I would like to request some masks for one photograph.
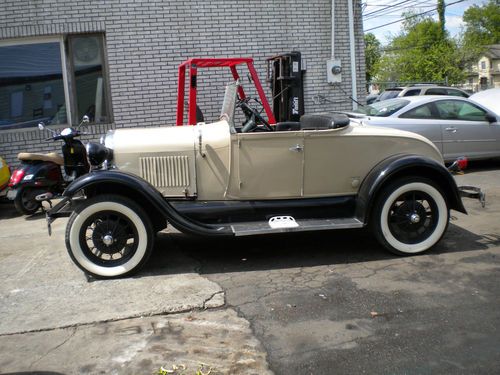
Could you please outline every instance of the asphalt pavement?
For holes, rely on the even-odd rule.
[[[42,372],[56,374],[154,374],[162,367],[192,374],[203,365],[204,372],[235,374],[436,374],[500,374],[500,292],[497,286],[500,274],[500,166],[498,162],[475,163],[465,175],[456,177],[459,184],[480,185],[487,193],[486,208],[472,200],[464,201],[470,215],[452,212],[453,217],[445,237],[434,249],[421,256],[399,257],[386,252],[366,230],[355,230],[225,239],[194,238],[169,230],[158,235],[153,255],[143,271],[133,278],[108,281],[88,280],[71,262],[64,247],[63,235],[65,220],[56,220],[53,237],[48,238],[42,215],[26,218],[17,216],[9,205],[0,205],[0,373]]]

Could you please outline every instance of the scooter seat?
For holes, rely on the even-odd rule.
[[[27,153],[23,152],[18,154],[18,159],[22,161],[32,161],[36,160],[41,161],[47,161],[52,162],[61,166],[64,165],[64,161],[63,157],[62,157],[56,153],[41,154],[37,153]]]

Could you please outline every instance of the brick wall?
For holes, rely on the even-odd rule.
[[[174,125],[175,115],[178,64],[188,57],[220,57],[243,56],[253,57],[261,80],[265,84],[265,59],[276,54],[296,50],[300,51],[307,64],[305,76],[305,109],[307,113],[332,109],[351,109],[352,103],[342,91],[351,94],[351,76],[348,27],[347,0],[336,0],[335,46],[337,58],[341,58],[343,68],[341,89],[326,84],[326,60],[331,56],[331,0],[317,0],[308,2],[296,0],[208,0],[178,1],[154,0],[94,0],[90,1],[44,0],[3,0],[0,4],[0,40],[14,38],[88,32],[105,32],[110,85],[114,123],[90,127],[92,135],[85,138],[95,140],[109,128],[117,127]],[[0,153],[12,164],[16,165],[15,155],[20,151],[40,152],[59,149],[60,145],[41,141],[48,135],[35,130],[0,131]],[[227,71],[208,71],[201,69],[199,73],[199,103],[208,122],[219,113],[225,84],[230,77]],[[358,81],[358,97],[365,99],[365,83],[362,22],[359,0],[355,0],[356,70]],[[313,94],[323,94],[338,104],[315,105],[312,100]]]

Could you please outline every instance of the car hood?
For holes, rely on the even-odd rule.
[[[470,96],[469,99],[474,101],[479,104],[480,104],[496,114],[498,116],[500,116],[500,88],[496,88],[494,89],[490,89],[478,92]]]

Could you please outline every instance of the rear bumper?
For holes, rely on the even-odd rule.
[[[484,192],[478,187],[477,187],[465,185],[463,186],[459,186],[458,189],[461,198],[470,198],[479,200],[479,201],[484,209],[485,205],[485,200],[486,196]]]

